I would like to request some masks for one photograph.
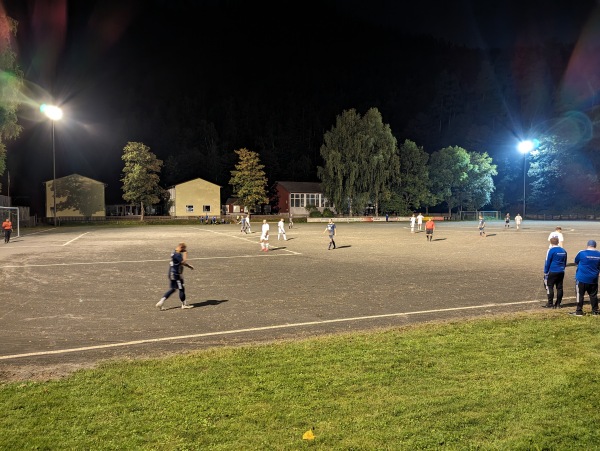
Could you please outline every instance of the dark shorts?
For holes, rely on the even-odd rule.
[[[434,230],[435,229],[426,229],[426,235],[432,235]]]
[[[174,280],[170,280],[170,288],[174,289],[183,290],[184,288],[184,283],[183,279],[178,279]]]

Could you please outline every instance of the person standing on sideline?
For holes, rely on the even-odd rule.
[[[246,218],[242,215],[240,222],[241,225],[240,232],[243,233],[246,231],[245,219]]]
[[[558,238],[558,245],[561,247],[565,247],[563,246],[564,238],[562,232],[562,228],[558,225],[555,230],[555,231],[550,233],[548,239],[549,243],[552,240],[550,239],[554,237]]]
[[[426,237],[428,242],[432,242],[433,233],[435,228],[435,224],[433,218],[429,218],[425,225]]]
[[[422,214],[420,212],[419,215],[417,217],[417,222],[418,230],[421,231],[422,229],[423,220],[424,218]]]
[[[333,245],[333,249],[336,249],[336,245],[334,239],[336,235],[336,226],[333,221],[334,220],[330,218],[328,223],[323,233],[328,232],[329,237],[330,241],[328,248],[329,251]]]
[[[479,217],[479,225],[478,223],[479,233],[480,237],[486,237],[485,228],[485,220],[483,216],[481,214]]]
[[[510,226],[510,213],[507,213],[505,219],[505,228],[509,228]]]
[[[577,267],[575,278],[576,286],[577,304],[576,311],[569,314],[579,316],[584,316],[583,309],[584,297],[586,292],[588,293],[592,309],[592,315],[600,315],[598,307],[598,279],[600,272],[600,252],[596,248],[597,243],[593,240],[588,240],[586,249],[579,251],[574,260]]]
[[[260,242],[261,246],[261,251],[263,251],[268,252],[269,244],[269,233],[270,227],[265,218],[263,221],[261,232]]]
[[[547,294],[547,303],[541,307],[546,308],[561,308],[561,303],[563,296],[563,283],[567,259],[567,251],[558,245],[559,241],[557,237],[550,238],[551,247],[547,252],[544,268],[544,282]],[[554,303],[554,288],[556,285],[556,303]]]
[[[178,289],[182,309],[189,309],[194,307],[187,304],[185,291],[184,280],[182,276],[183,272],[183,267],[187,267],[193,270],[195,268],[187,262],[187,247],[182,241],[171,254],[171,259],[168,273],[168,277],[170,282],[170,287],[156,305],[160,310],[164,310],[164,302]]]
[[[278,223],[278,234],[277,239],[280,240],[280,236],[283,236],[283,240],[287,240],[285,229],[284,219],[282,217]]]
[[[290,212],[289,217],[289,226],[288,224],[289,229],[292,229],[294,224],[293,221],[293,216]]]
[[[520,214],[518,213],[514,218],[516,226],[516,228],[518,231],[522,222],[522,218]]]
[[[8,217],[2,224],[2,229],[4,232],[4,240],[5,244],[9,243],[11,235],[12,230],[12,223]]]
[[[412,218],[411,216],[410,221],[410,225],[411,233],[414,233],[415,230],[416,216],[413,212]]]

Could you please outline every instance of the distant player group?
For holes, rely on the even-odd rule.
[[[165,310],[164,303],[176,291],[178,291],[182,309],[188,309],[193,308],[193,305],[189,305],[186,300],[185,286],[183,276],[183,270],[185,266],[192,270],[195,268],[186,261],[188,257],[186,244],[182,242],[175,249],[171,254],[168,273],[169,284],[169,288],[155,305],[159,310]],[[269,238],[270,226],[265,218],[261,227],[261,235],[259,240],[261,248],[261,252],[269,252]],[[324,232],[328,232],[329,238],[329,246],[327,250],[336,249],[335,239],[336,233],[336,225],[330,218]],[[282,217],[277,224],[278,232],[277,239],[287,241],[287,237],[285,229],[284,219]],[[241,219],[242,226],[241,231],[244,233],[250,233],[250,224],[249,215]],[[290,215],[289,229],[293,228],[293,223]]]
[[[583,307],[585,294],[588,293],[593,315],[600,315],[598,299],[598,282],[600,274],[600,251],[596,249],[597,245],[596,240],[588,240],[586,249],[578,252],[572,265],[577,266],[575,278],[575,287],[577,300],[576,311],[570,313],[575,316],[584,316]],[[544,284],[547,295],[547,303],[542,307],[556,309],[561,307],[564,291],[563,285],[568,256],[563,246],[564,240],[561,227],[557,227],[548,237],[550,245],[546,257],[544,267]],[[164,311],[164,302],[178,289],[182,309],[194,308],[186,302],[185,286],[183,276],[183,268],[187,267],[193,270],[195,268],[187,262],[187,247],[185,243],[180,243],[172,253],[169,265],[168,276],[170,286],[155,306]],[[269,252],[269,235],[270,227],[267,220],[263,220],[261,229],[260,244],[262,252]],[[329,235],[329,243],[328,250],[336,249],[335,237],[337,227],[331,218],[323,232]],[[424,217],[420,213],[417,217],[413,214],[410,220],[411,233],[415,231],[415,224],[422,231]],[[425,224],[426,240],[431,243],[435,226],[433,219],[429,218]],[[278,223],[278,240],[282,239],[287,241],[284,221],[282,217]],[[478,226],[481,237],[485,237],[485,219],[480,215]],[[521,217],[517,214],[515,221],[517,229],[521,226]],[[505,228],[510,227],[510,218],[508,214],[505,219]],[[556,288],[556,301],[554,300]]]

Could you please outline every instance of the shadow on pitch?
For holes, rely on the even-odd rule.
[[[194,308],[211,306],[215,306],[225,302],[228,302],[228,300],[208,300],[206,301],[193,303],[189,303],[189,305],[193,306]],[[162,312],[163,311],[174,310],[181,309],[181,305],[179,301],[176,306],[169,307],[163,308]]]
[[[349,248],[352,246],[350,245],[346,245],[342,246],[336,246],[335,250],[336,249],[340,249]]]
[[[228,300],[209,300],[202,302],[192,303],[189,305],[193,305],[195,308],[200,307],[215,306],[225,302],[228,302]]]
[[[443,241],[448,239],[446,238],[435,238],[437,239],[432,239],[432,241]]]

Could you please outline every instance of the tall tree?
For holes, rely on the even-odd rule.
[[[389,125],[383,123],[380,112],[375,108],[370,108],[362,118],[354,109],[344,111],[336,120],[336,125],[324,135],[324,143],[321,147],[321,155],[324,161],[324,167],[318,167],[318,175],[322,183],[324,193],[332,202],[338,211],[348,211],[349,214],[364,207],[370,201],[374,203],[377,215],[380,199],[390,199],[391,193],[389,186],[399,172],[399,161],[396,140]]]
[[[324,143],[321,147],[320,153],[324,161],[324,166],[318,168],[318,176],[321,181],[324,194],[333,204],[338,212],[347,211],[352,216],[353,207],[357,208],[357,204],[364,187],[361,182],[360,178],[366,165],[364,150],[364,142],[365,138],[362,134],[360,128],[360,116],[355,109],[343,111],[336,119],[336,124],[324,136]]]
[[[469,152],[469,157],[470,161],[469,166],[467,182],[464,187],[461,199],[461,206],[474,210],[480,209],[491,202],[491,196],[495,189],[493,178],[497,174],[496,165],[492,163],[492,158],[485,152],[481,153],[472,151],[474,152]]]
[[[260,162],[260,158],[258,153],[243,148],[235,151],[239,158],[238,162],[235,166],[235,170],[230,171],[232,176],[229,182],[232,185],[234,194],[244,206],[253,207],[268,203],[267,190],[267,179],[264,170],[264,166]]]
[[[22,71],[17,66],[15,53],[12,46],[13,39],[16,35],[17,25],[16,21],[2,13],[0,15],[0,176],[4,174],[6,167],[6,141],[14,139],[19,136],[22,128],[17,122],[17,112],[20,102],[19,96],[23,79]]]
[[[150,148],[142,143],[136,142],[128,142],[123,151],[122,159],[125,163],[122,180],[123,184],[123,200],[141,205],[141,220],[144,220],[144,211],[145,207],[159,203],[161,199],[162,190],[159,185],[160,178],[159,175],[163,162],[156,157],[150,150]]]
[[[433,153],[430,160],[430,174],[432,185],[432,191],[438,201],[447,203],[448,213],[451,214],[453,208],[460,204],[460,195],[468,180],[468,176],[470,160],[468,152],[464,149],[457,146],[447,147]]]
[[[399,149],[400,161],[400,171],[399,182],[397,191],[404,200],[406,209],[418,209],[423,205],[428,205],[434,202],[430,189],[429,170],[427,163],[429,156],[422,147],[417,146],[416,142],[406,139]]]
[[[487,153],[469,152],[458,146],[444,148],[432,154],[430,168],[433,189],[438,200],[446,203],[448,207],[448,213],[451,214],[453,208],[457,207],[461,210],[465,207],[473,210],[478,209],[490,203],[491,195],[494,190],[493,176],[497,175],[496,167]]]
[[[364,129],[363,133],[370,138],[366,143],[367,145],[366,151],[368,156],[367,162],[368,166],[365,168],[366,184],[370,197],[374,204],[375,210],[375,215],[379,216],[379,206],[380,200],[388,200],[391,196],[391,192],[390,187],[391,183],[398,175],[400,167],[400,163],[398,155],[397,140],[393,135],[389,125],[383,123],[381,113],[375,108],[370,108],[362,119]]]

